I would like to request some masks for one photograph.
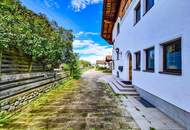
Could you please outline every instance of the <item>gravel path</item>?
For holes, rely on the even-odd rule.
[[[37,130],[41,129],[56,130],[136,130],[136,124],[133,120],[130,115],[124,115],[121,108],[120,108],[116,99],[117,97],[104,85],[100,83],[96,83],[98,78],[105,74],[91,70],[83,74],[83,80],[76,81],[74,87],[65,88],[63,92],[59,92],[57,96],[51,102],[44,105],[37,109],[31,110],[13,121],[11,124],[7,125],[7,129],[20,129]],[[29,122],[27,118],[29,114],[31,118]]]

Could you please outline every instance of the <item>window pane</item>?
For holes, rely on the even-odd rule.
[[[151,50],[147,50],[147,69],[149,69],[153,70],[154,68],[154,49],[149,49]]]
[[[149,11],[154,5],[154,0],[146,0],[146,11]]]
[[[140,3],[136,8],[136,24],[139,20],[140,21],[141,16],[141,12]]]
[[[137,52],[136,55],[136,69],[140,69],[140,63],[141,57],[140,56],[140,52]]]
[[[117,36],[120,32],[120,24],[118,22],[117,29]]]
[[[165,56],[166,60],[166,69],[179,70],[181,70],[181,44],[177,43],[174,44],[166,46],[166,58]]]
[[[119,53],[117,53],[117,60],[119,60]]]

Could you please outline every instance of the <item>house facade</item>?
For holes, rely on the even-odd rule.
[[[174,120],[190,130],[190,57],[190,0],[185,0],[181,1],[177,0],[110,0],[104,0],[103,11],[102,32],[102,36],[109,44],[113,45],[112,60],[113,58],[113,67],[112,74],[124,81],[131,81],[135,86],[140,95]]]
[[[96,65],[97,67],[101,67],[106,68],[112,70],[112,56],[111,55],[107,55],[104,60],[96,60]]]
[[[101,67],[106,67],[106,61],[104,60],[96,60],[96,66]]]
[[[112,70],[112,55],[107,55],[105,59],[107,66],[108,69],[111,70]]]

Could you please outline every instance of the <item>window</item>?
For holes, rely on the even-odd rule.
[[[139,2],[135,9],[135,24],[139,22],[141,18],[141,7],[140,2]]]
[[[117,60],[119,60],[119,53],[117,53]]]
[[[140,70],[141,68],[141,55],[140,51],[135,53],[136,63],[136,70]]]
[[[154,0],[146,0],[146,12],[148,12],[154,5]]]
[[[155,60],[154,55],[154,47],[150,48],[145,50],[146,56],[146,70],[149,71],[154,71],[154,64]]]
[[[182,62],[181,59],[181,39],[177,39],[177,40],[169,42],[165,44],[163,44],[163,71],[166,72],[181,73]]]
[[[119,56],[120,52],[119,48],[114,49],[116,50],[117,58],[117,60],[119,60]]]
[[[112,70],[116,69],[115,68],[115,61],[113,59],[112,64]]]
[[[117,36],[120,32],[120,24],[118,22],[117,27]]]

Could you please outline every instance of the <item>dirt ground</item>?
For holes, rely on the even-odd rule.
[[[135,123],[130,115],[124,115],[121,109],[118,104],[117,100],[117,96],[114,95],[109,88],[102,84],[97,82],[98,78],[104,74],[91,70],[84,74],[82,79],[77,81],[72,81],[75,82],[59,90],[53,98],[45,104],[42,104],[36,108],[29,106],[22,110],[19,115],[13,117],[12,121],[6,125],[4,129],[8,129],[17,130],[15,129],[24,130],[83,130],[135,130],[137,127]]]

